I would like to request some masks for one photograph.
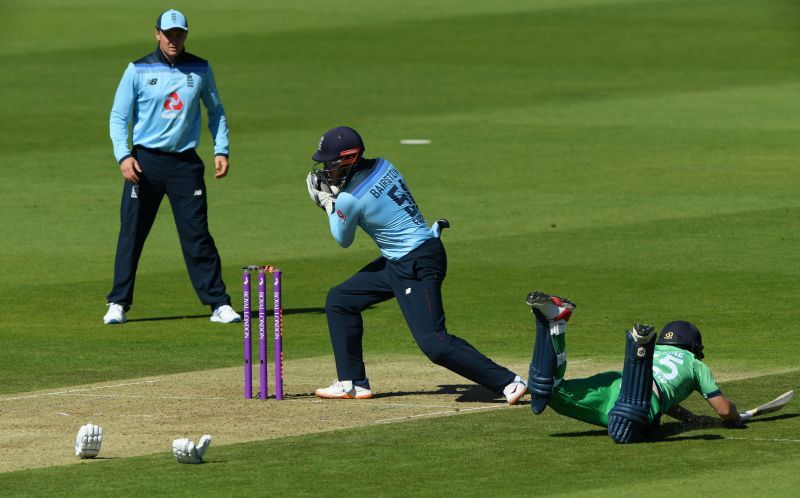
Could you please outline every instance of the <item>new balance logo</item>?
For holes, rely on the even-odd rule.
[[[194,193],[194,197],[199,197],[203,195],[203,193],[202,189],[196,189]]]
[[[138,199],[139,187],[139,185],[133,185],[131,191],[131,196],[129,196],[133,199]]]
[[[158,81],[157,77],[149,80],[147,82],[148,85],[156,85]]]

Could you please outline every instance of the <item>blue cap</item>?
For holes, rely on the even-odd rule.
[[[172,29],[180,29],[188,31],[188,23],[184,15],[179,11],[171,9],[164,12],[157,18],[156,27],[158,30],[165,31]]]

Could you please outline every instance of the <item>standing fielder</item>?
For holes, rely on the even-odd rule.
[[[661,414],[665,413],[679,420],[688,421],[694,416],[679,404],[694,391],[698,391],[728,426],[739,427],[742,421],[734,403],[724,396],[717,385],[709,368],[701,361],[704,357],[701,333],[695,326],[685,321],[674,321],[667,324],[656,338],[655,330],[652,326],[635,324],[626,334],[626,349],[622,373],[614,371],[600,373],[587,378],[564,380],[566,368],[566,325],[576,305],[570,300],[536,291],[528,294],[526,300],[536,320],[536,336],[528,383],[532,396],[532,410],[538,415],[548,406],[563,415],[592,424],[607,427],[609,436],[617,443],[634,443],[643,440],[659,426]]]
[[[128,65],[116,92],[110,116],[110,134],[120,171],[125,180],[120,211],[120,229],[115,260],[113,285],[108,297],[108,310],[104,317],[104,324],[117,324],[126,322],[126,313],[133,302],[134,283],[140,255],[164,195],[169,198],[189,274],[198,298],[212,309],[211,321],[225,323],[240,321],[240,317],[233,309],[221,275],[221,260],[208,228],[206,188],[204,180],[204,164],[195,151],[200,135],[200,101],[204,104],[208,113],[208,125],[214,140],[216,178],[226,177],[228,170],[228,130],[224,109],[218,94],[212,70],[208,62],[185,51],[184,46],[188,33],[188,24],[183,14],[175,10],[167,10],[157,18],[155,34],[158,44],[154,52]],[[128,125],[131,124],[133,149],[128,148]]]
[[[429,229],[400,172],[386,158],[367,159],[362,156],[365,148],[360,135],[350,127],[336,127],[323,134],[312,160],[324,165],[322,170],[314,169],[306,178],[311,199],[326,212],[332,236],[343,247],[348,247],[354,240],[356,229],[359,225],[377,244],[382,254],[350,278],[329,291],[325,307],[339,380],[329,387],[316,390],[316,396],[323,398],[364,399],[373,397],[364,367],[362,346],[363,326],[361,312],[368,307],[395,297],[416,342],[430,360],[505,397],[509,405],[516,404],[527,390],[523,379],[483,355],[467,342],[447,333],[441,291],[447,264],[445,250],[439,238],[441,229],[447,227],[446,220],[439,220]]]

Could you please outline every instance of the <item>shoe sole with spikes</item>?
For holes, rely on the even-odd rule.
[[[631,335],[638,345],[643,345],[647,344],[655,337],[655,330],[653,326],[648,324],[634,324],[631,331]]]
[[[551,295],[541,291],[532,291],[526,297],[526,303],[533,309],[538,310],[548,321],[568,320],[576,306],[574,302],[568,299],[559,296]]]

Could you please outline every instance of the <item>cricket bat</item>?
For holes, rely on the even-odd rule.
[[[775,412],[781,409],[792,400],[794,394],[794,390],[790,390],[771,401],[740,414],[742,421],[747,421],[753,417]]]

